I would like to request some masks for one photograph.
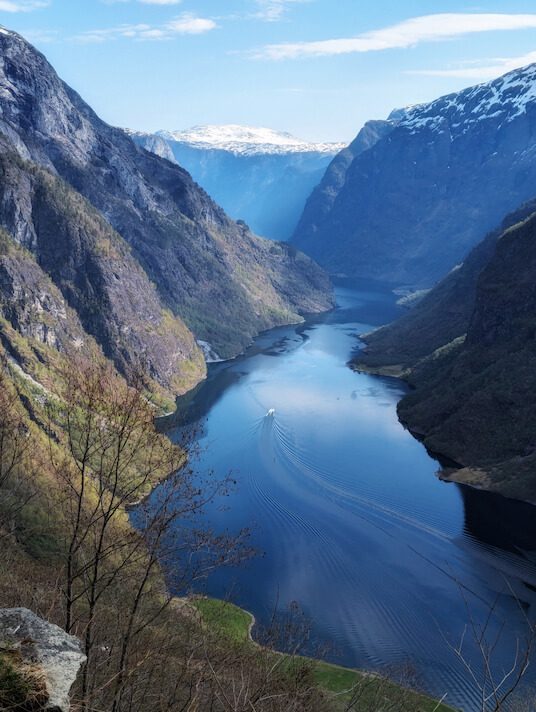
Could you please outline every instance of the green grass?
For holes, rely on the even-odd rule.
[[[319,686],[329,693],[335,695],[342,709],[351,697],[352,691],[359,690],[359,709],[372,709],[379,698],[389,700],[389,707],[399,701],[401,710],[410,710],[414,712],[453,712],[453,708],[414,691],[408,690],[384,678],[333,664],[304,658],[304,662],[314,665],[313,674]],[[203,597],[196,597],[191,600],[206,626],[234,644],[256,645],[250,639],[249,632],[253,617],[250,613],[229,602]]]
[[[400,710],[412,710],[412,712],[453,712],[453,708],[412,690],[407,689],[382,677],[368,674],[320,661],[316,663],[314,673],[316,681],[324,689],[337,695],[344,708],[344,702],[351,699],[353,689],[359,697],[359,709],[373,709],[375,702],[379,699],[389,700],[391,705],[398,701],[400,705]]]
[[[249,640],[249,631],[253,618],[249,613],[229,602],[208,598],[196,597],[191,601],[200,614],[205,624],[212,630],[231,641],[235,643],[247,643]]]

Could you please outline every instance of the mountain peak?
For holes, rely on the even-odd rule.
[[[527,111],[528,106],[536,103],[536,64],[531,64],[524,67],[513,70],[500,77],[439,98],[433,102],[411,106],[392,112],[389,118],[398,121],[400,126],[414,131],[426,126],[432,130],[443,131],[447,126],[452,134],[463,134],[477,122],[493,119],[500,125],[506,124]]]
[[[333,143],[318,143],[310,142],[297,138],[286,132],[281,132],[265,127],[256,127],[233,124],[226,125],[199,125],[185,130],[167,131],[158,131],[156,134],[167,140],[188,144],[192,147],[202,149],[210,149],[226,151],[236,154],[249,155],[267,154],[306,153],[310,152],[335,154],[343,148],[345,144]]]

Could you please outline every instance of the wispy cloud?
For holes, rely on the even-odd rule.
[[[536,62],[536,51],[512,58],[493,58],[476,62],[474,61],[462,63],[456,67],[437,69],[411,70],[406,74],[429,76],[463,78],[479,80],[485,80],[494,78],[510,71]]]
[[[120,39],[149,40],[158,41],[169,40],[181,35],[197,35],[206,33],[216,28],[217,24],[213,19],[198,17],[188,12],[183,14],[161,25],[139,24],[124,24],[111,28],[85,31],[73,37],[72,40],[81,43],[102,43],[108,41]]]
[[[280,21],[291,5],[300,4],[311,0],[254,0],[258,10],[254,13],[254,17],[270,22]]]
[[[322,40],[318,41],[277,44],[267,45],[250,53],[254,58],[283,59],[293,59],[303,57],[317,57],[408,48],[424,42],[432,42],[443,41],[475,33],[536,28],[536,14],[463,13],[440,13],[412,18],[397,24],[384,28],[360,34],[354,37]]]
[[[170,6],[182,4],[182,0],[100,0],[105,4],[109,5],[118,4],[123,4],[128,3],[134,1],[138,2],[142,4],[162,6]]]
[[[49,44],[57,41],[60,33],[56,30],[34,29],[29,29],[22,32],[23,36],[30,42],[33,44]]]
[[[0,11],[12,13],[25,12],[30,12],[34,10],[46,7],[50,4],[49,0],[0,0]]]

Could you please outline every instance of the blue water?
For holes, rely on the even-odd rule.
[[[477,624],[485,619],[490,606],[495,607],[488,626],[489,639],[499,637],[492,661],[497,674],[511,665],[517,641],[526,635],[526,615],[534,615],[536,598],[536,510],[530,506],[444,482],[435,477],[440,465],[398,421],[395,407],[407,388],[399,381],[352,372],[346,364],[359,345],[356,335],[394,318],[398,312],[390,293],[338,288],[338,310],[304,326],[277,329],[263,334],[243,358],[211,366],[207,382],[187,399],[186,422],[199,425],[199,452],[190,463],[200,475],[212,470],[218,479],[232,473],[238,482],[229,497],[209,504],[203,521],[221,532],[251,528],[250,542],[261,554],[244,566],[216,572],[198,588],[218,598],[228,596],[254,613],[259,621],[268,621],[273,611],[296,600],[312,622],[312,643],[330,643],[328,658],[347,665],[389,672],[410,666],[420,687],[466,710],[478,709],[478,694],[468,674],[448,644],[457,645],[471,616]],[[467,631],[463,649],[480,677],[481,667],[471,633]],[[185,425],[172,427],[169,436],[180,439]],[[274,407],[274,417],[265,416]]]

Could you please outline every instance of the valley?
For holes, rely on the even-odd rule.
[[[416,57],[419,43],[455,41],[466,19],[477,33],[536,29],[536,14],[435,13],[347,39],[289,43],[290,14],[320,12],[321,3],[251,0],[250,11],[197,16],[185,0],[96,2],[94,16],[115,18],[115,25],[68,35],[25,28],[51,60],[20,32],[0,28],[0,710],[103,712],[533,712],[536,695],[536,438],[536,66],[533,53],[486,68],[473,61],[458,69],[393,68],[379,93],[373,77],[381,62],[355,77],[319,70],[327,55],[340,65],[393,51]],[[36,12],[73,20],[64,1],[9,0],[0,9],[23,20]],[[222,50],[226,32],[246,24],[264,38],[281,31],[281,43]],[[322,122],[324,136],[343,136],[354,113],[367,119],[351,142],[312,140]],[[387,112],[380,103],[411,84],[420,102]],[[62,77],[64,73],[96,103],[99,113]],[[292,106],[296,133],[281,129]],[[70,67],[62,55],[93,60]],[[475,70],[481,83],[464,88]],[[351,117],[342,109],[352,96]]]

